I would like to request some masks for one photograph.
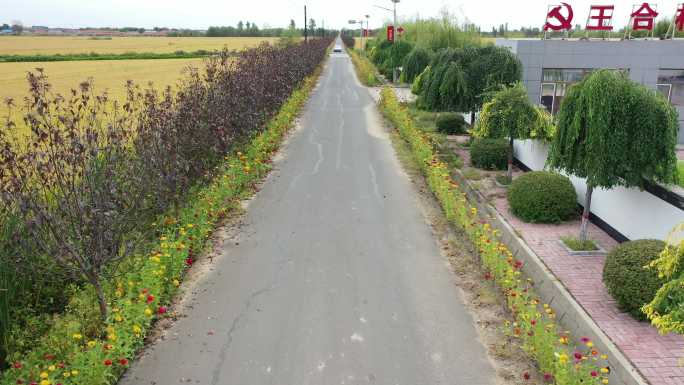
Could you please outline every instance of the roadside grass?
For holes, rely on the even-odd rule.
[[[100,326],[94,290],[87,286],[73,296],[65,312],[53,317],[51,329],[43,336],[36,336],[28,354],[10,356],[11,367],[0,375],[0,385],[10,385],[21,383],[64,384],[113,384],[126,369],[137,351],[143,347],[145,339],[156,321],[170,316],[168,306],[176,293],[186,272],[207,247],[209,237],[233,209],[238,207],[240,199],[252,194],[256,185],[273,168],[270,161],[307,100],[316,83],[321,67],[319,67],[289,98],[263,130],[237,152],[228,155],[209,183],[196,186],[187,196],[186,204],[174,215],[161,216],[153,225],[153,229],[160,236],[146,247],[147,252],[127,259],[120,265],[121,274],[115,280],[104,283],[111,311],[104,327]]]
[[[535,360],[546,381],[564,385],[586,384],[597,385],[608,381],[607,356],[602,355],[595,349],[592,341],[583,338],[581,343],[574,345],[568,333],[562,331],[556,320],[556,314],[548,304],[543,304],[534,289],[534,282],[522,276],[523,262],[518,260],[499,238],[499,231],[495,230],[470,202],[458,183],[451,178],[448,166],[439,160],[431,141],[415,126],[407,110],[399,104],[393,90],[386,88],[381,91],[380,110],[396,129],[400,136],[408,145],[415,160],[426,179],[430,189],[439,202],[448,221],[464,233],[479,255],[479,259],[487,279],[492,279],[505,297],[508,309],[515,318],[515,322],[506,324],[509,335],[518,339],[531,358]]]
[[[684,188],[684,161],[678,161],[678,186]]]
[[[475,168],[470,167],[463,170],[463,174],[466,179],[472,180],[476,181],[481,180],[485,177],[484,176],[479,170]]]
[[[371,87],[380,85],[382,83],[375,67],[365,55],[365,53],[361,53],[354,49],[347,49],[347,53],[349,54],[358,78],[364,85]]]

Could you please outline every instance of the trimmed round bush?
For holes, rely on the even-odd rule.
[[[537,171],[524,174],[514,180],[508,191],[508,201],[512,213],[524,221],[532,223],[558,223],[569,219],[577,213],[576,192],[569,178],[555,173],[543,171]]]
[[[466,124],[465,120],[461,114],[455,113],[443,113],[438,116],[436,120],[436,127],[439,132],[449,135],[454,135],[461,134],[465,133],[466,129]]]
[[[620,309],[628,313],[638,320],[646,320],[646,316],[641,310],[642,306],[651,302],[660,288],[665,284],[665,280],[658,277],[657,270],[643,268],[657,258],[666,246],[665,242],[658,240],[637,240],[624,243],[614,248],[608,255],[605,262],[603,273],[603,281],[612,297],[616,300]]]
[[[509,149],[509,145],[507,139],[478,138],[473,141],[470,147],[471,164],[478,168],[490,170],[503,170],[507,168],[507,162]]]

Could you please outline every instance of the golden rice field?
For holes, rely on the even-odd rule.
[[[208,50],[219,50],[225,47],[231,50],[238,50],[248,47],[255,46],[264,41],[273,42],[278,38],[245,37],[113,37],[109,40],[78,36],[2,36],[0,40],[0,55],[29,55],[40,54],[44,55],[63,54],[79,54],[95,52],[102,54],[118,54],[132,52],[170,53],[181,50],[185,51]]]
[[[43,68],[53,86],[53,91],[57,93],[65,93],[79,85],[83,81],[93,77],[95,92],[99,93],[106,90],[113,98],[122,99],[125,95],[125,85],[128,79],[144,85],[149,81],[153,82],[155,87],[160,89],[168,85],[175,85],[182,74],[183,70],[189,66],[200,66],[203,59],[166,59],[161,60],[82,61],[31,63],[0,63],[0,101],[4,101],[0,107],[0,117],[6,117],[8,110],[4,102],[5,98],[10,97],[14,99],[17,106],[22,106],[23,98],[27,95],[28,85],[26,78],[27,72],[39,67]]]

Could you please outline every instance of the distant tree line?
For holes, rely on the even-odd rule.
[[[237,26],[213,26],[209,27],[206,33],[206,37],[277,37],[281,35],[283,31],[283,28],[268,28],[260,29],[255,23],[239,21]]]
[[[267,27],[260,29],[256,24],[248,21],[243,23],[242,21],[238,22],[236,26],[213,26],[208,28],[206,32],[206,37],[280,37],[285,36],[289,37],[296,36],[304,36],[304,28],[297,28],[295,20],[291,20],[287,28],[271,28]],[[307,32],[307,36],[330,36],[334,32],[317,26],[316,22],[313,18],[308,21]]]

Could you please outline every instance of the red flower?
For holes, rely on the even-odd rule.
[[[55,355],[46,353],[44,356],[44,359],[47,360],[53,360],[55,357]]]
[[[153,302],[155,299],[155,298],[152,294],[148,295],[146,301],[148,304]]]
[[[530,321],[530,322],[532,326],[536,325],[537,321],[533,319],[533,320]]]
[[[490,272],[486,272],[484,275],[484,279],[487,280],[491,280],[492,278],[492,276]]]
[[[543,377],[545,382],[547,382],[549,383],[553,381],[553,375],[550,373],[545,373]]]
[[[531,376],[529,373],[530,372],[524,372],[522,377],[523,377],[524,380],[530,380]]]
[[[118,359],[120,360],[118,361],[121,366],[127,366],[129,362],[126,358],[120,358],[122,359]]]
[[[582,337],[581,340],[581,342],[586,344],[587,343],[591,340],[587,337]]]
[[[17,369],[21,369],[22,368],[22,364],[20,362],[16,362],[12,364],[13,368]]]
[[[158,310],[158,314],[165,314],[167,312],[167,308],[163,306],[160,306]]]
[[[579,361],[580,360],[582,360],[583,356],[580,352],[574,352],[574,358]]]
[[[194,262],[194,261],[192,257],[187,257],[189,258],[186,258],[185,262],[188,267],[192,266]]]
[[[58,368],[63,369],[65,366],[63,362],[60,362],[57,366]]]
[[[591,371],[590,375],[593,377],[597,377],[598,375],[599,374],[595,371]]]
[[[516,261],[514,265],[514,266],[516,269],[520,269],[523,265],[523,262],[521,261]]]
[[[106,366],[111,366],[113,364],[112,360],[108,359],[104,360],[103,364]]]

